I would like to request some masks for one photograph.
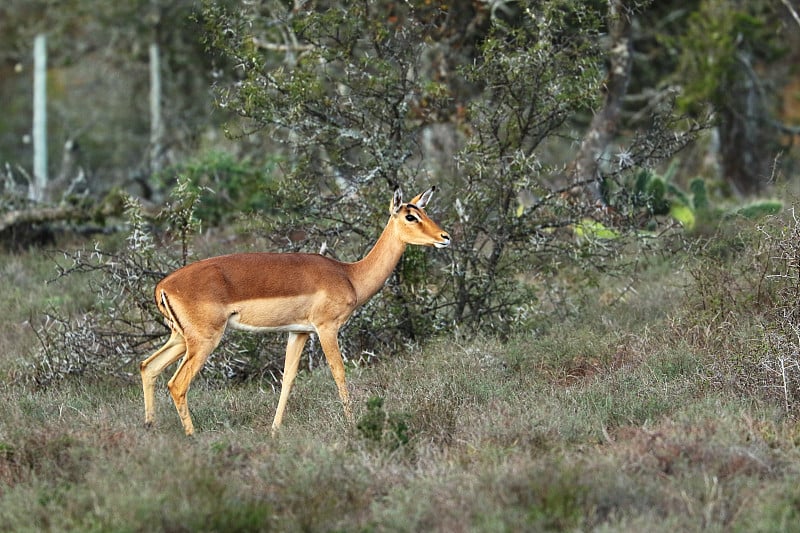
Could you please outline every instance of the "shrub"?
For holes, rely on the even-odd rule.
[[[271,217],[277,214],[280,203],[276,194],[277,182],[275,178],[276,160],[260,162],[247,159],[241,160],[226,152],[218,151],[211,151],[196,158],[166,170],[156,179],[171,189],[173,176],[180,176],[177,186],[191,188],[201,201],[195,205],[194,216],[208,226],[216,226],[234,221],[243,214],[249,214],[254,212],[269,213]]]
[[[800,319],[796,304],[800,296],[800,222],[793,209],[755,221],[740,217],[722,222],[715,236],[707,241],[691,271],[693,282],[688,288],[688,308],[681,320],[681,327],[688,331],[686,338],[711,356],[710,365],[713,379],[745,396],[753,396],[779,404],[787,414],[793,411],[800,396]]]
[[[372,445],[392,451],[409,443],[410,438],[408,420],[408,416],[398,413],[387,413],[383,407],[384,399],[379,396],[373,396],[366,401],[366,412],[359,420],[356,426],[362,437]]]
[[[385,17],[382,1],[325,9],[308,6],[293,11],[275,3],[263,8],[229,11],[218,4],[206,4],[207,44],[237,68],[235,83],[217,87],[221,105],[246,118],[251,129],[265,131],[286,153],[285,175],[303,208],[285,222],[308,229],[309,240],[323,241],[340,257],[357,257],[371,245],[380,219],[374,216],[374,206],[385,205],[392,189],[401,183],[406,192],[427,186],[429,179],[443,186],[434,211],[445,212],[443,226],[453,234],[453,245],[447,253],[412,252],[404,258],[387,291],[354,318],[358,330],[376,332],[354,347],[357,354],[458,326],[504,334],[520,323],[539,294],[519,274],[533,270],[555,272],[566,262],[578,261],[583,272],[606,270],[638,220],[623,198],[608,198],[620,239],[573,238],[572,228],[599,214],[572,194],[586,184],[565,181],[565,163],[548,162],[543,154],[565,136],[573,140],[572,130],[601,97],[605,60],[600,37],[607,29],[604,5],[570,1],[520,4],[517,18],[491,17],[460,50],[450,46],[440,23],[449,17],[447,9],[412,3],[391,5],[393,16]],[[692,139],[698,125],[683,122],[667,111],[656,113],[649,124],[631,138],[618,165],[603,176],[606,182],[622,183],[632,171],[651,167],[669,157]],[[331,246],[346,239],[358,241],[354,249]]]
[[[768,217],[766,222],[758,226],[764,240],[766,266],[764,280],[775,296],[774,303],[765,316],[761,326],[764,333],[764,342],[766,349],[761,364],[763,371],[768,375],[768,381],[782,400],[787,415],[795,411],[800,395],[800,310],[797,305],[800,300],[800,219],[793,208],[782,216]]]

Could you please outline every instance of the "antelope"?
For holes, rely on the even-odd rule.
[[[338,341],[338,332],[355,310],[377,293],[391,274],[408,244],[446,248],[450,243],[450,235],[439,227],[424,211],[434,191],[433,187],[404,204],[399,188],[391,200],[389,221],[374,246],[363,259],[352,263],[341,262],[319,254],[297,253],[240,253],[209,258],[186,265],[165,277],[155,286],[155,301],[172,333],[164,345],[140,364],[145,406],[145,425],[150,428],[154,421],[154,394],[156,378],[166,367],[184,357],[167,386],[187,436],[195,433],[187,402],[187,392],[191,383],[221,339],[227,327],[254,332],[287,331],[288,335],[280,396],[272,425],[273,435],[281,425],[289,394],[296,376],[303,347],[311,334],[316,333],[336,384],[346,419],[353,422],[343,362]]]

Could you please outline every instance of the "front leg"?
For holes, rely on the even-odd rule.
[[[346,383],[344,366],[338,343],[338,328],[331,327],[325,328],[318,328],[318,334],[321,346],[325,355],[332,374],[337,386],[339,394],[343,407],[345,416],[349,423],[353,424],[353,418],[350,406],[349,396]]]
[[[284,412],[290,391],[297,373],[302,351],[305,344],[309,336],[309,333],[301,332],[291,332],[287,344],[281,390],[279,401],[275,416],[272,425],[272,434],[275,435],[282,422]]]

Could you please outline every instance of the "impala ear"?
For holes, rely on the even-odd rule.
[[[402,206],[402,194],[400,188],[397,188],[394,193],[390,207],[390,214],[394,215],[398,212]]]
[[[420,208],[424,208],[430,200],[432,195],[435,190],[435,186],[433,186],[421,194],[413,198],[409,203],[414,205]]]

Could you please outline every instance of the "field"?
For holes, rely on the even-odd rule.
[[[44,284],[53,276],[53,259],[38,250],[0,256],[3,310],[0,323],[0,531],[490,531],[800,531],[800,426],[797,421],[797,341],[769,324],[794,302],[781,300],[800,285],[792,276],[774,279],[764,275],[772,256],[759,228],[733,220],[731,228],[681,252],[644,261],[633,277],[607,281],[572,298],[575,312],[542,318],[542,325],[504,340],[454,333],[395,354],[367,367],[347,367],[357,427],[345,423],[332,378],[325,366],[300,372],[279,436],[271,438],[270,425],[279,394],[267,382],[221,383],[196,380],[189,395],[198,435],[186,439],[162,379],[159,389],[156,426],[145,430],[140,385],[134,362],[129,379],[69,377],[41,388],[29,378],[40,342],[31,327],[48,307],[78,313],[92,298],[77,280],[67,287]]]

